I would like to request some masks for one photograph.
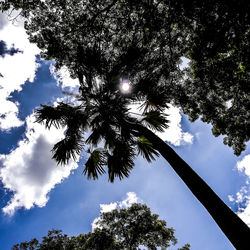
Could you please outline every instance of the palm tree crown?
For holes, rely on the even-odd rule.
[[[198,31],[203,31],[197,24],[197,20],[189,22],[183,15],[183,11],[175,6],[176,1],[120,1],[116,0],[104,1],[75,1],[71,0],[59,1],[41,1],[25,24],[28,35],[31,41],[36,43],[42,51],[42,56],[46,59],[56,59],[56,69],[66,66],[73,78],[79,79],[80,86],[78,100],[79,104],[75,105],[61,102],[55,107],[44,105],[37,113],[37,122],[44,122],[48,128],[53,125],[60,127],[66,127],[65,138],[57,143],[53,149],[53,157],[58,163],[65,164],[71,158],[75,159],[88,144],[90,156],[86,162],[84,172],[88,178],[96,179],[107,170],[111,183],[117,177],[121,178],[127,177],[134,165],[134,158],[138,153],[142,155],[150,162],[160,153],[169,163],[215,220],[237,249],[243,249],[248,241],[250,230],[220,199],[202,179],[165,143],[147,128],[160,131],[167,127],[167,118],[163,111],[167,107],[167,103],[173,103],[184,107],[184,111],[191,113],[193,118],[197,118],[203,109],[208,116],[205,120],[210,121],[211,113],[217,123],[217,113],[223,114],[224,102],[228,100],[228,91],[223,92],[219,87],[219,98],[214,99],[216,91],[210,83],[205,84],[199,81],[193,81],[190,74],[196,78],[200,76],[188,71],[180,71],[179,66],[182,56],[189,55],[193,57],[190,42],[196,41],[196,34],[192,30],[198,27]],[[142,116],[136,118],[131,115],[129,104],[141,102]],[[123,93],[120,89],[120,77],[131,81],[130,88],[131,92]],[[90,131],[90,135],[84,139],[84,134]],[[216,19],[220,16],[215,12]],[[199,45],[199,49],[205,49]],[[206,97],[208,90],[210,94]]]
[[[150,141],[143,136],[133,125],[137,123],[156,131],[163,131],[167,126],[168,121],[167,116],[163,113],[161,108],[167,107],[165,103],[161,105],[144,100],[137,87],[137,92],[131,93],[123,94],[117,81],[117,87],[115,91],[111,91],[106,86],[109,84],[102,83],[98,80],[92,79],[92,87],[85,88],[77,98],[80,103],[77,105],[61,102],[55,107],[44,105],[36,113],[38,122],[44,122],[48,129],[53,125],[57,127],[66,127],[65,138],[53,146],[53,157],[59,164],[66,164],[72,158],[75,160],[85,146],[89,145],[87,151],[91,154],[85,164],[84,174],[89,178],[97,179],[98,175],[106,172],[104,166],[107,166],[108,170],[109,179],[112,183],[115,177],[123,178],[129,176],[130,171],[134,165],[134,158],[139,153],[149,161],[154,160],[159,154]],[[131,115],[129,105],[134,102],[142,102],[141,108],[143,111],[139,118]],[[84,135],[88,131],[92,131],[85,140]]]

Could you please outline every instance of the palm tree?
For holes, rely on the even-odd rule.
[[[83,172],[89,178],[97,179],[98,176],[108,172],[109,181],[113,182],[116,177],[122,178],[128,177],[130,172],[133,168],[136,155],[140,154],[149,162],[161,154],[169,163],[175,171],[211,215],[221,229],[237,249],[245,249],[249,240],[250,230],[246,224],[233,212],[224,203],[213,191],[168,144],[161,140],[153,131],[163,131],[168,125],[167,117],[162,111],[166,105],[163,101],[160,92],[154,91],[154,100],[158,100],[157,104],[147,100],[141,105],[142,113],[136,117],[130,111],[130,104],[138,101],[142,102],[143,96],[140,89],[134,87],[132,83],[127,83],[131,89],[131,93],[123,93],[118,82],[116,82],[117,87],[114,91],[107,80],[111,79],[107,77],[102,79],[102,82],[93,78],[88,86],[86,84],[81,85],[81,93],[77,97],[79,105],[61,102],[55,107],[42,105],[42,108],[36,111],[38,122],[44,123],[48,129],[53,125],[57,127],[66,127],[65,138],[54,145],[53,152],[53,157],[59,164],[66,164],[71,158],[75,159],[81,152],[84,148],[91,154],[85,164],[85,168]],[[83,138],[87,131],[91,131],[87,138]]]
[[[231,98],[228,92],[233,92],[223,87],[228,85],[221,76],[218,89],[213,82],[205,83],[199,81],[200,74],[186,71],[180,71],[179,67],[181,56],[188,56],[192,59],[199,58],[199,50],[210,50],[212,43],[208,42],[205,49],[202,42],[197,43],[198,53],[192,54],[192,49],[197,37],[204,41],[204,36],[198,36],[203,29],[198,22],[203,11],[207,12],[209,18],[211,13],[215,20],[219,18],[221,8],[214,7],[212,14],[209,8],[198,6],[199,13],[193,19],[188,18],[183,14],[182,1],[155,1],[151,0],[135,1],[128,0],[86,1],[77,0],[51,1],[40,1],[32,10],[26,6],[28,18],[25,25],[30,41],[36,43],[41,50],[43,58],[50,60],[55,58],[57,70],[65,65],[73,78],[78,78],[80,83],[78,101],[79,105],[60,103],[56,107],[44,106],[37,113],[38,122],[44,122],[48,129],[51,125],[67,127],[64,139],[56,144],[53,149],[53,158],[59,163],[64,164],[68,162],[70,158],[75,158],[88,144],[90,156],[85,165],[84,173],[90,178],[97,179],[99,175],[108,172],[109,179],[112,183],[115,177],[123,178],[128,176],[134,165],[134,159],[138,153],[142,155],[149,161],[161,154],[169,163],[211,215],[222,230],[237,249],[244,249],[250,234],[250,230],[219,198],[207,185],[168,145],[155,135],[152,131],[161,131],[167,127],[167,118],[163,112],[169,102],[181,107],[194,119],[206,112],[205,121],[218,120],[217,126],[224,117],[225,102]],[[137,102],[141,103],[142,115],[138,118],[133,117],[129,109],[129,105]],[[130,81],[130,92],[122,93],[119,87],[120,83],[120,77]],[[233,51],[228,41],[234,36],[229,32],[222,51]],[[207,57],[204,62],[200,67],[206,69]],[[193,3],[190,13],[197,9]],[[85,140],[86,131],[92,132]],[[222,132],[228,133],[224,129],[224,122],[222,122]],[[240,138],[238,130],[235,138]],[[193,64],[194,68],[201,64]],[[221,54],[220,46],[217,52]],[[228,11],[222,19],[227,17]],[[206,98],[207,90],[209,94]],[[222,76],[224,72],[222,67]]]

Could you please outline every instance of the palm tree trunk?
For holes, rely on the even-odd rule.
[[[133,128],[139,131],[139,133],[148,139],[153,145],[169,163],[195,196],[207,210],[224,233],[231,242],[236,249],[241,250],[245,250],[250,249],[250,228],[231,210],[201,178],[198,174],[197,175],[188,164],[168,145],[151,131],[143,126],[139,124],[134,124]]]

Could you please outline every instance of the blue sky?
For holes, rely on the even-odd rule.
[[[68,166],[58,166],[51,158],[50,150],[53,144],[63,137],[63,130],[53,129],[49,131],[42,126],[34,122],[33,111],[41,104],[53,104],[59,98],[68,98],[62,95],[62,89],[74,91],[77,87],[77,82],[69,78],[65,69],[60,72],[54,73],[53,62],[45,62],[38,57],[39,50],[28,42],[21,24],[11,25],[1,13],[0,20],[0,95],[0,203],[1,207],[0,216],[0,250],[9,250],[15,243],[45,236],[50,229],[62,229],[67,235],[75,235],[91,231],[91,224],[99,215],[101,203],[103,209],[116,205],[127,204],[133,200],[145,203],[151,208],[152,212],[160,215],[160,219],[166,220],[168,226],[176,228],[176,236],[179,242],[175,249],[189,242],[192,250],[227,250],[234,249],[207,212],[199,203],[164,159],[160,158],[151,164],[138,157],[133,171],[128,179],[116,180],[114,184],[109,183],[106,175],[95,181],[88,180],[82,173],[86,156],[83,152],[79,163],[70,162]],[[250,154],[249,143],[246,151],[239,157],[233,156],[233,150],[222,144],[222,137],[216,138],[212,136],[210,126],[199,121],[192,123],[175,108],[171,107],[167,112],[170,114],[171,126],[161,137],[170,142],[180,156],[187,161],[190,165],[234,211],[239,213],[243,220],[250,225],[250,194],[249,190],[250,166]]]

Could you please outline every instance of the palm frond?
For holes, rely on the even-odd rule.
[[[80,107],[75,107],[68,104],[61,103],[56,107],[52,107],[46,106],[45,109],[39,110],[42,114],[46,108],[47,111],[51,110],[58,115],[56,120],[53,114],[53,119],[50,117],[46,119],[45,116],[39,118],[44,119],[47,124],[47,128],[54,124],[57,126],[61,125],[67,126],[67,129],[65,133],[65,138],[54,145],[52,151],[53,155],[53,159],[55,159],[58,164],[68,164],[69,160],[72,159],[75,161],[77,160],[77,156],[80,155],[81,151],[83,147],[82,134],[88,125],[88,121],[86,115],[83,114]]]
[[[87,178],[89,179],[93,178],[94,179],[98,179],[98,175],[101,175],[105,173],[105,171],[103,167],[105,165],[107,165],[107,154],[105,150],[104,149],[100,149],[98,148],[93,151],[85,164],[85,168],[83,172],[86,176],[87,173]]]
[[[134,155],[134,150],[131,145],[126,145],[126,143],[120,143],[118,144],[117,144],[112,154],[108,154],[108,162],[107,160],[108,170],[109,180],[110,182],[114,182],[114,177],[119,177],[120,180],[125,177],[129,177],[130,172],[133,168],[134,164],[134,159],[135,153]]]
[[[102,138],[102,136],[100,132],[100,127],[98,127],[94,129],[93,128],[92,132],[86,140],[86,143],[89,144],[93,145],[95,148],[101,140]]]
[[[55,159],[58,164],[64,164],[62,165],[68,164],[70,159],[77,160],[77,156],[80,155],[81,151],[83,147],[82,138],[77,135],[73,136],[74,135],[68,136],[66,131],[66,137],[54,145],[53,150],[52,148],[53,157],[51,158]]]
[[[105,146],[105,148],[107,148],[111,150],[115,147],[114,146],[116,139],[118,133],[113,126],[112,126],[107,122],[103,122],[98,125],[100,126],[95,126],[95,128],[92,128],[92,132],[88,138],[86,139],[86,143],[93,145],[95,147],[97,147],[98,143],[102,140],[104,140]]]
[[[152,144],[149,140],[144,137],[142,137],[137,141],[137,145],[138,153],[140,154],[149,162],[150,162],[155,159],[154,155],[158,157],[159,155],[159,153],[154,149]]]
[[[43,107],[40,109],[36,110],[36,121],[40,123],[45,123],[46,128],[50,128],[53,125],[57,128],[63,127],[69,123],[69,120],[74,120],[74,124],[76,122],[80,122],[82,127],[86,127],[88,124],[87,125],[88,120],[86,115],[81,111],[81,107],[79,106],[74,106],[60,102],[59,104],[58,102],[58,106],[54,107],[46,105],[40,105]]]
[[[76,130],[80,129],[82,132],[86,130],[89,125],[89,114],[86,112],[84,113],[81,108],[80,106],[76,106],[78,107],[73,107],[67,117],[67,126],[68,128],[72,128],[72,130]]]
[[[149,93],[148,92],[146,96],[146,100],[142,105],[143,108],[144,106],[144,113],[154,110],[158,110],[162,112],[164,109],[168,107],[167,103],[169,102],[168,98],[169,94],[164,86],[155,86],[155,88],[152,88]]]
[[[35,114],[36,116],[36,122],[41,123],[45,123],[46,128],[50,128],[53,124],[56,128],[64,127],[66,122],[65,119],[66,118],[64,112],[62,112],[62,110],[59,106],[55,107],[44,105],[40,105],[43,107],[40,109],[36,110]]]
[[[152,110],[152,111],[145,113],[145,117],[142,120],[143,123],[150,128],[157,131],[163,132],[164,130],[164,129],[168,128],[168,124],[167,115],[157,110]]]
[[[119,134],[118,131],[116,131],[114,127],[110,126],[109,124],[105,124],[105,126],[103,126],[103,132],[102,134],[105,141],[105,148],[108,148],[109,150],[113,150],[115,146],[115,144],[117,140],[118,134]]]

